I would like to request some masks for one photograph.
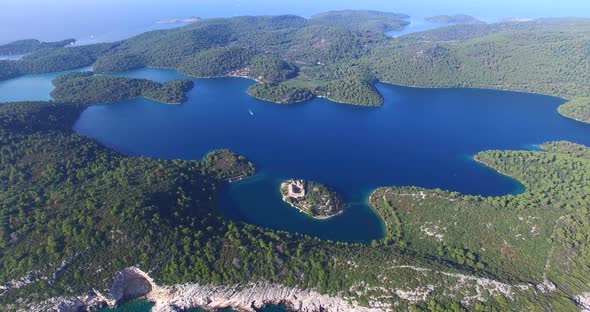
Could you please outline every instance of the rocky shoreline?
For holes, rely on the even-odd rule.
[[[93,311],[103,307],[114,307],[128,300],[141,297],[155,303],[152,312],[162,312],[181,311],[198,307],[210,310],[225,308],[231,308],[243,311],[252,312],[262,308],[267,305],[284,304],[296,311],[307,312],[326,311],[335,312],[376,312],[380,309],[361,307],[356,301],[346,298],[323,295],[313,290],[302,290],[266,282],[244,285],[224,286],[189,284],[159,287],[148,274],[135,267],[128,267],[117,273],[109,294],[105,296],[94,289],[86,295],[72,298],[54,298],[29,307],[25,310],[57,312]]]

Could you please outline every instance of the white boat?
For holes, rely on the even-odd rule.
[[[249,110],[250,115],[254,115],[253,111],[250,109]]]

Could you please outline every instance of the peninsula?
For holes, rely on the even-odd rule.
[[[56,78],[53,82],[55,89],[51,94],[54,99],[60,102],[88,104],[97,103],[105,103],[138,97],[142,97],[166,104],[180,104],[186,101],[187,97],[185,93],[194,87],[193,80],[187,79],[174,80],[163,84],[145,79],[139,79],[123,77],[100,76],[90,72],[81,72],[68,74]]]
[[[285,202],[316,219],[327,219],[336,216],[344,211],[344,204],[342,199],[336,192],[321,184],[313,181],[297,180],[292,179],[281,184],[281,193]]]

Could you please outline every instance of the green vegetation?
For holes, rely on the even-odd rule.
[[[318,94],[336,102],[345,103],[354,103],[358,105],[373,106],[379,106],[383,104],[384,100],[382,96],[375,87],[374,83],[357,79],[344,78],[337,80],[331,81],[318,89]]]
[[[590,149],[583,145],[573,143],[565,141],[558,141],[556,142],[551,142],[543,144],[542,147],[545,151],[569,155],[579,158],[585,158],[590,159]]]
[[[55,72],[64,71],[89,66],[93,64],[99,55],[106,53],[110,50],[117,47],[118,43],[107,43],[100,44],[62,48],[56,48],[37,50],[17,61],[11,60],[0,60],[0,79],[7,79],[27,74],[31,74]]]
[[[528,22],[507,22],[491,24],[473,24],[455,25],[395,38],[388,37],[375,30],[400,21],[405,24],[403,15],[362,11],[341,11],[317,15],[307,20],[296,16],[239,17],[224,19],[207,19],[184,27],[150,32],[120,42],[65,48],[46,48],[35,51],[19,61],[0,61],[0,80],[25,74],[58,71],[93,65],[97,72],[113,72],[149,66],[176,69],[194,77],[243,76],[276,84],[252,89],[252,94],[259,94],[262,99],[282,101],[310,93],[340,102],[365,105],[379,105],[383,100],[373,85],[376,81],[385,81],[397,84],[424,87],[465,87],[503,89],[539,93],[573,99],[571,104],[561,109],[583,119],[585,97],[590,99],[590,59],[587,52],[590,41],[590,19],[541,19]],[[308,90],[295,90],[291,87],[304,88]],[[277,87],[283,84],[289,87]]]
[[[410,24],[410,22],[406,20],[409,16],[402,14],[390,13],[375,11],[342,10],[344,11],[332,11],[315,15],[310,18],[310,23],[315,24],[342,27],[355,31],[364,32],[370,32],[383,33],[402,29],[406,26]]]
[[[21,40],[2,45],[0,45],[0,55],[14,55],[25,54],[30,53],[34,51],[43,49],[62,48],[75,42],[75,39],[68,39],[60,41],[54,42],[41,42],[35,39],[28,39],[24,40]]]
[[[442,15],[434,16],[426,18],[424,19],[427,21],[444,24],[474,24],[472,23],[478,24],[485,23],[481,21],[472,16],[462,14],[458,14],[456,15]]]
[[[90,104],[112,102],[141,96],[158,102],[170,104],[179,104],[185,102],[187,98],[186,94],[193,86],[192,80],[175,80],[162,84],[156,82],[143,79],[138,79],[122,77],[100,76],[95,75],[91,72],[84,72],[80,73],[73,73],[60,76],[53,81],[55,88],[50,95],[56,100],[60,102]]]
[[[560,106],[558,110],[561,115],[583,122],[590,123],[590,98],[575,98]]]
[[[125,157],[73,132],[71,127],[85,106],[54,103],[13,103],[0,105],[0,282],[7,287],[0,296],[0,304],[10,310],[17,307],[13,302],[33,302],[54,296],[78,295],[93,287],[102,290],[109,286],[113,273],[126,266],[137,265],[163,284],[194,282],[228,284],[268,281],[344,296],[363,304],[396,304],[396,308],[429,311],[463,308],[478,311],[495,311],[531,309],[568,311],[576,309],[571,299],[588,290],[588,268],[586,236],[590,159],[577,157],[581,151],[586,156],[589,149],[564,142],[548,144],[550,152],[492,151],[479,154],[478,159],[521,180],[528,188],[523,195],[486,198],[439,191],[404,188],[382,188],[371,195],[371,202],[384,218],[391,239],[369,245],[327,242],[304,236],[269,230],[227,220],[216,207],[216,196],[226,179],[251,175],[254,169],[245,159],[226,150],[210,153],[202,162]],[[543,293],[527,283],[544,282],[544,271],[548,279],[557,284],[558,291]],[[427,289],[425,300],[411,301],[403,294],[410,292],[423,293]],[[497,279],[506,283],[500,289],[491,282],[478,277]],[[16,288],[15,281],[28,276],[29,283]],[[397,230],[389,231],[397,223]]]
[[[217,77],[224,76],[231,72],[245,68],[249,65],[255,52],[249,49],[237,46],[230,46],[210,49],[197,54],[187,59],[179,66],[179,70],[183,73],[195,77]]]
[[[258,55],[252,59],[252,63],[249,67],[249,72],[250,76],[261,81],[268,82],[280,82],[296,76],[299,69],[293,64],[286,62],[275,56],[265,55]]]
[[[516,151],[487,151],[476,155],[477,160],[521,181],[528,188],[524,194],[490,197],[473,196],[439,190],[429,190],[412,187],[396,188],[381,188],[371,195],[371,203],[383,218],[387,226],[386,244],[397,243],[418,254],[433,255],[433,250],[437,250],[435,256],[452,263],[499,276],[507,274],[513,279],[548,285],[555,284],[559,290],[574,296],[588,291],[589,260],[585,256],[588,242],[584,233],[588,218],[588,202],[590,198],[590,148],[567,142],[553,142],[543,145],[547,152]]]
[[[0,296],[0,305],[10,311],[24,304],[55,296],[71,296],[86,292],[91,287],[102,290],[109,286],[114,273],[125,266],[136,265],[147,271],[161,284],[193,282],[221,284],[231,284],[268,281],[304,288],[313,288],[323,293],[342,294],[368,304],[379,302],[382,295],[394,296],[386,304],[396,303],[401,307],[409,307],[411,303],[395,294],[398,289],[409,290],[427,285],[438,285],[431,295],[440,296],[448,291],[443,285],[456,282],[456,277],[440,275],[439,270],[454,272],[454,268],[433,261],[404,254],[394,246],[373,247],[361,244],[334,243],[283,232],[271,231],[227,220],[216,207],[216,197],[225,180],[238,176],[247,176],[253,174],[253,167],[245,159],[226,150],[210,153],[203,161],[159,160],[124,156],[73,132],[71,128],[85,106],[38,102],[3,104],[0,109],[0,282],[6,287]],[[477,286],[472,281],[459,283],[454,291],[459,301]],[[532,291],[514,293],[515,301],[529,298],[536,304],[547,304],[547,300],[531,297]],[[420,272],[404,269],[404,265],[421,266],[433,271]],[[499,306],[490,294],[486,307]],[[26,276],[29,282],[22,284],[14,282]],[[440,305],[458,304],[441,299]]]
[[[182,102],[191,81],[175,81],[163,85],[146,80],[97,76],[86,72],[58,77],[53,95],[60,103],[16,103],[0,105],[0,285],[0,304],[10,309],[9,304],[39,301],[50,297],[78,295],[93,287],[101,290],[108,286],[115,271],[136,264],[162,284],[194,282],[230,285],[266,281],[342,296],[360,304],[390,309],[426,311],[523,311],[576,311],[575,298],[590,291],[590,156],[589,148],[562,141],[544,144],[545,151],[487,151],[477,154],[476,160],[522,182],[527,189],[523,194],[489,197],[464,195],[454,192],[407,187],[379,188],[369,200],[386,224],[386,237],[369,245],[331,242],[229,221],[217,207],[217,196],[226,181],[253,175],[254,168],[246,159],[226,150],[213,152],[199,162],[126,157],[70,130],[86,104],[143,96],[166,102]],[[562,113],[583,120],[590,89],[590,21],[584,19],[544,20],[522,23],[459,25],[393,39],[371,31],[359,31],[355,26],[343,27],[336,16],[322,22],[289,16],[203,20],[185,27],[146,33],[121,42],[80,47],[40,49],[18,61],[0,61],[0,80],[20,75],[70,69],[94,64],[99,73],[149,66],[175,68],[195,76],[245,75],[265,81],[248,90],[255,96],[278,102],[297,102],[317,95],[348,103],[379,106],[383,100],[374,84],[377,80],[426,87],[480,87],[543,93],[575,99],[561,108]],[[312,183],[307,204],[326,203],[335,193]],[[320,209],[311,214],[333,213]]]
[[[308,101],[315,98],[315,94],[308,89],[305,88],[293,87],[283,84],[260,83],[249,88],[248,93],[257,98],[276,103],[283,104],[290,104]]]
[[[295,180],[290,180],[281,184],[280,190],[284,201],[315,218],[322,219],[329,218],[344,212],[344,202],[338,193],[324,185],[313,181]]]

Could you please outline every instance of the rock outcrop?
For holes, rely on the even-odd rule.
[[[148,300],[157,303],[152,311],[163,312],[183,310],[193,307],[200,307],[213,310],[230,307],[243,311],[254,311],[267,305],[284,303],[297,311],[307,312],[324,311],[343,312],[350,311],[367,312],[379,310],[361,307],[355,302],[350,303],[343,298],[323,295],[311,290],[301,290],[268,283],[260,283],[241,286],[226,287],[220,286],[202,286],[195,284],[190,284],[168,288],[161,288],[147,295]]]
[[[161,287],[155,284],[148,274],[135,267],[129,267],[117,273],[108,296],[104,296],[94,289],[87,295],[74,298],[54,298],[32,308],[36,311],[64,312],[87,311],[106,306],[113,307],[121,303],[134,298],[144,297],[156,304],[151,311],[162,312],[180,311],[195,307],[199,307],[212,310],[223,308],[231,308],[250,312],[270,304],[286,304],[296,311],[309,312],[323,311],[332,312],[377,312],[381,309],[360,307],[357,302],[340,297],[323,295],[313,290],[300,290],[266,282],[232,286],[222,286],[189,284]]]

